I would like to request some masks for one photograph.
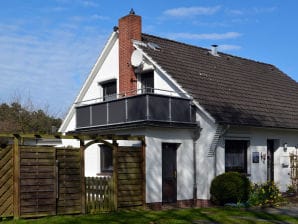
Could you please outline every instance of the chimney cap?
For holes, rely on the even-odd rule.
[[[129,13],[131,15],[135,15],[135,12],[133,8],[132,7]]]

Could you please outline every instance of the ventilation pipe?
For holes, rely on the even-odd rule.
[[[216,44],[212,45],[211,44],[211,49],[210,53],[214,56],[219,56],[218,53],[218,45],[214,45]]]

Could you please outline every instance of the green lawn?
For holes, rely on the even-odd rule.
[[[248,224],[257,223],[298,223],[298,217],[294,218],[289,216],[268,214],[263,212],[247,211],[245,209],[231,208],[205,208],[203,209],[181,209],[173,210],[153,211],[149,210],[127,211],[121,211],[113,213],[94,215],[61,216],[49,217],[38,219],[27,219],[2,221],[1,224],[16,223],[21,224],[25,223],[40,224],[53,224],[57,223],[61,224],[96,223],[103,223],[107,224],[112,223],[121,223],[125,224],[138,223],[159,224],[172,223],[170,224],[199,223],[250,223]]]

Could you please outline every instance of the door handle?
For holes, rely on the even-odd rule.
[[[175,169],[174,173],[174,177],[177,178],[177,171]]]

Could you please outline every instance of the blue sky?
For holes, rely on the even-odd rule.
[[[1,5],[0,12],[0,102],[11,102],[16,96],[20,96],[23,100],[30,98],[37,108],[48,108],[49,113],[63,117],[75,98],[101,51],[119,18],[127,14],[133,7],[137,15],[142,15],[143,32],[207,48],[213,44],[219,44],[220,51],[234,55],[273,64],[298,82],[298,31],[297,27],[298,17],[298,1],[294,0],[270,0],[262,1],[258,0],[242,1],[228,0],[224,1],[214,0],[173,0],[169,1],[111,0],[107,1],[85,0],[0,0]]]

